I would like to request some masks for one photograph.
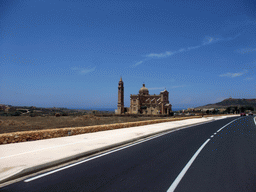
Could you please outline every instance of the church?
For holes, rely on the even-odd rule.
[[[166,89],[163,91],[161,91],[159,95],[150,95],[148,89],[145,87],[145,83],[139,91],[139,94],[131,94],[130,97],[130,108],[124,107],[124,84],[122,80],[122,78],[120,78],[120,80],[118,84],[118,103],[117,107],[116,114],[136,114],[159,115],[157,114],[169,115],[172,110],[172,106],[169,102],[169,93]]]

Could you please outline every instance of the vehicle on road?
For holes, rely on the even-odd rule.
[[[254,113],[250,112],[249,111],[248,116],[253,116],[253,114]]]
[[[240,116],[246,116],[246,114],[242,112],[241,114],[240,112]]]

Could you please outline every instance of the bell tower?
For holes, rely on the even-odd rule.
[[[121,77],[119,82],[118,85],[118,101],[117,110],[117,114],[124,114],[124,84],[122,80],[122,77]]]

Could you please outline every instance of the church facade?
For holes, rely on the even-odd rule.
[[[130,108],[128,108],[124,107],[124,84],[121,78],[118,84],[118,103],[117,107],[116,114],[139,114],[156,115],[160,114],[169,115],[172,110],[172,106],[169,102],[169,93],[166,89],[163,91],[158,95],[150,95],[148,90],[145,86],[145,83],[139,91],[139,94],[131,94],[130,97]]]

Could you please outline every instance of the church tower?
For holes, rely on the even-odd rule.
[[[117,110],[117,114],[124,114],[124,87],[122,79],[122,77],[121,77],[119,82],[118,85],[118,101]]]

